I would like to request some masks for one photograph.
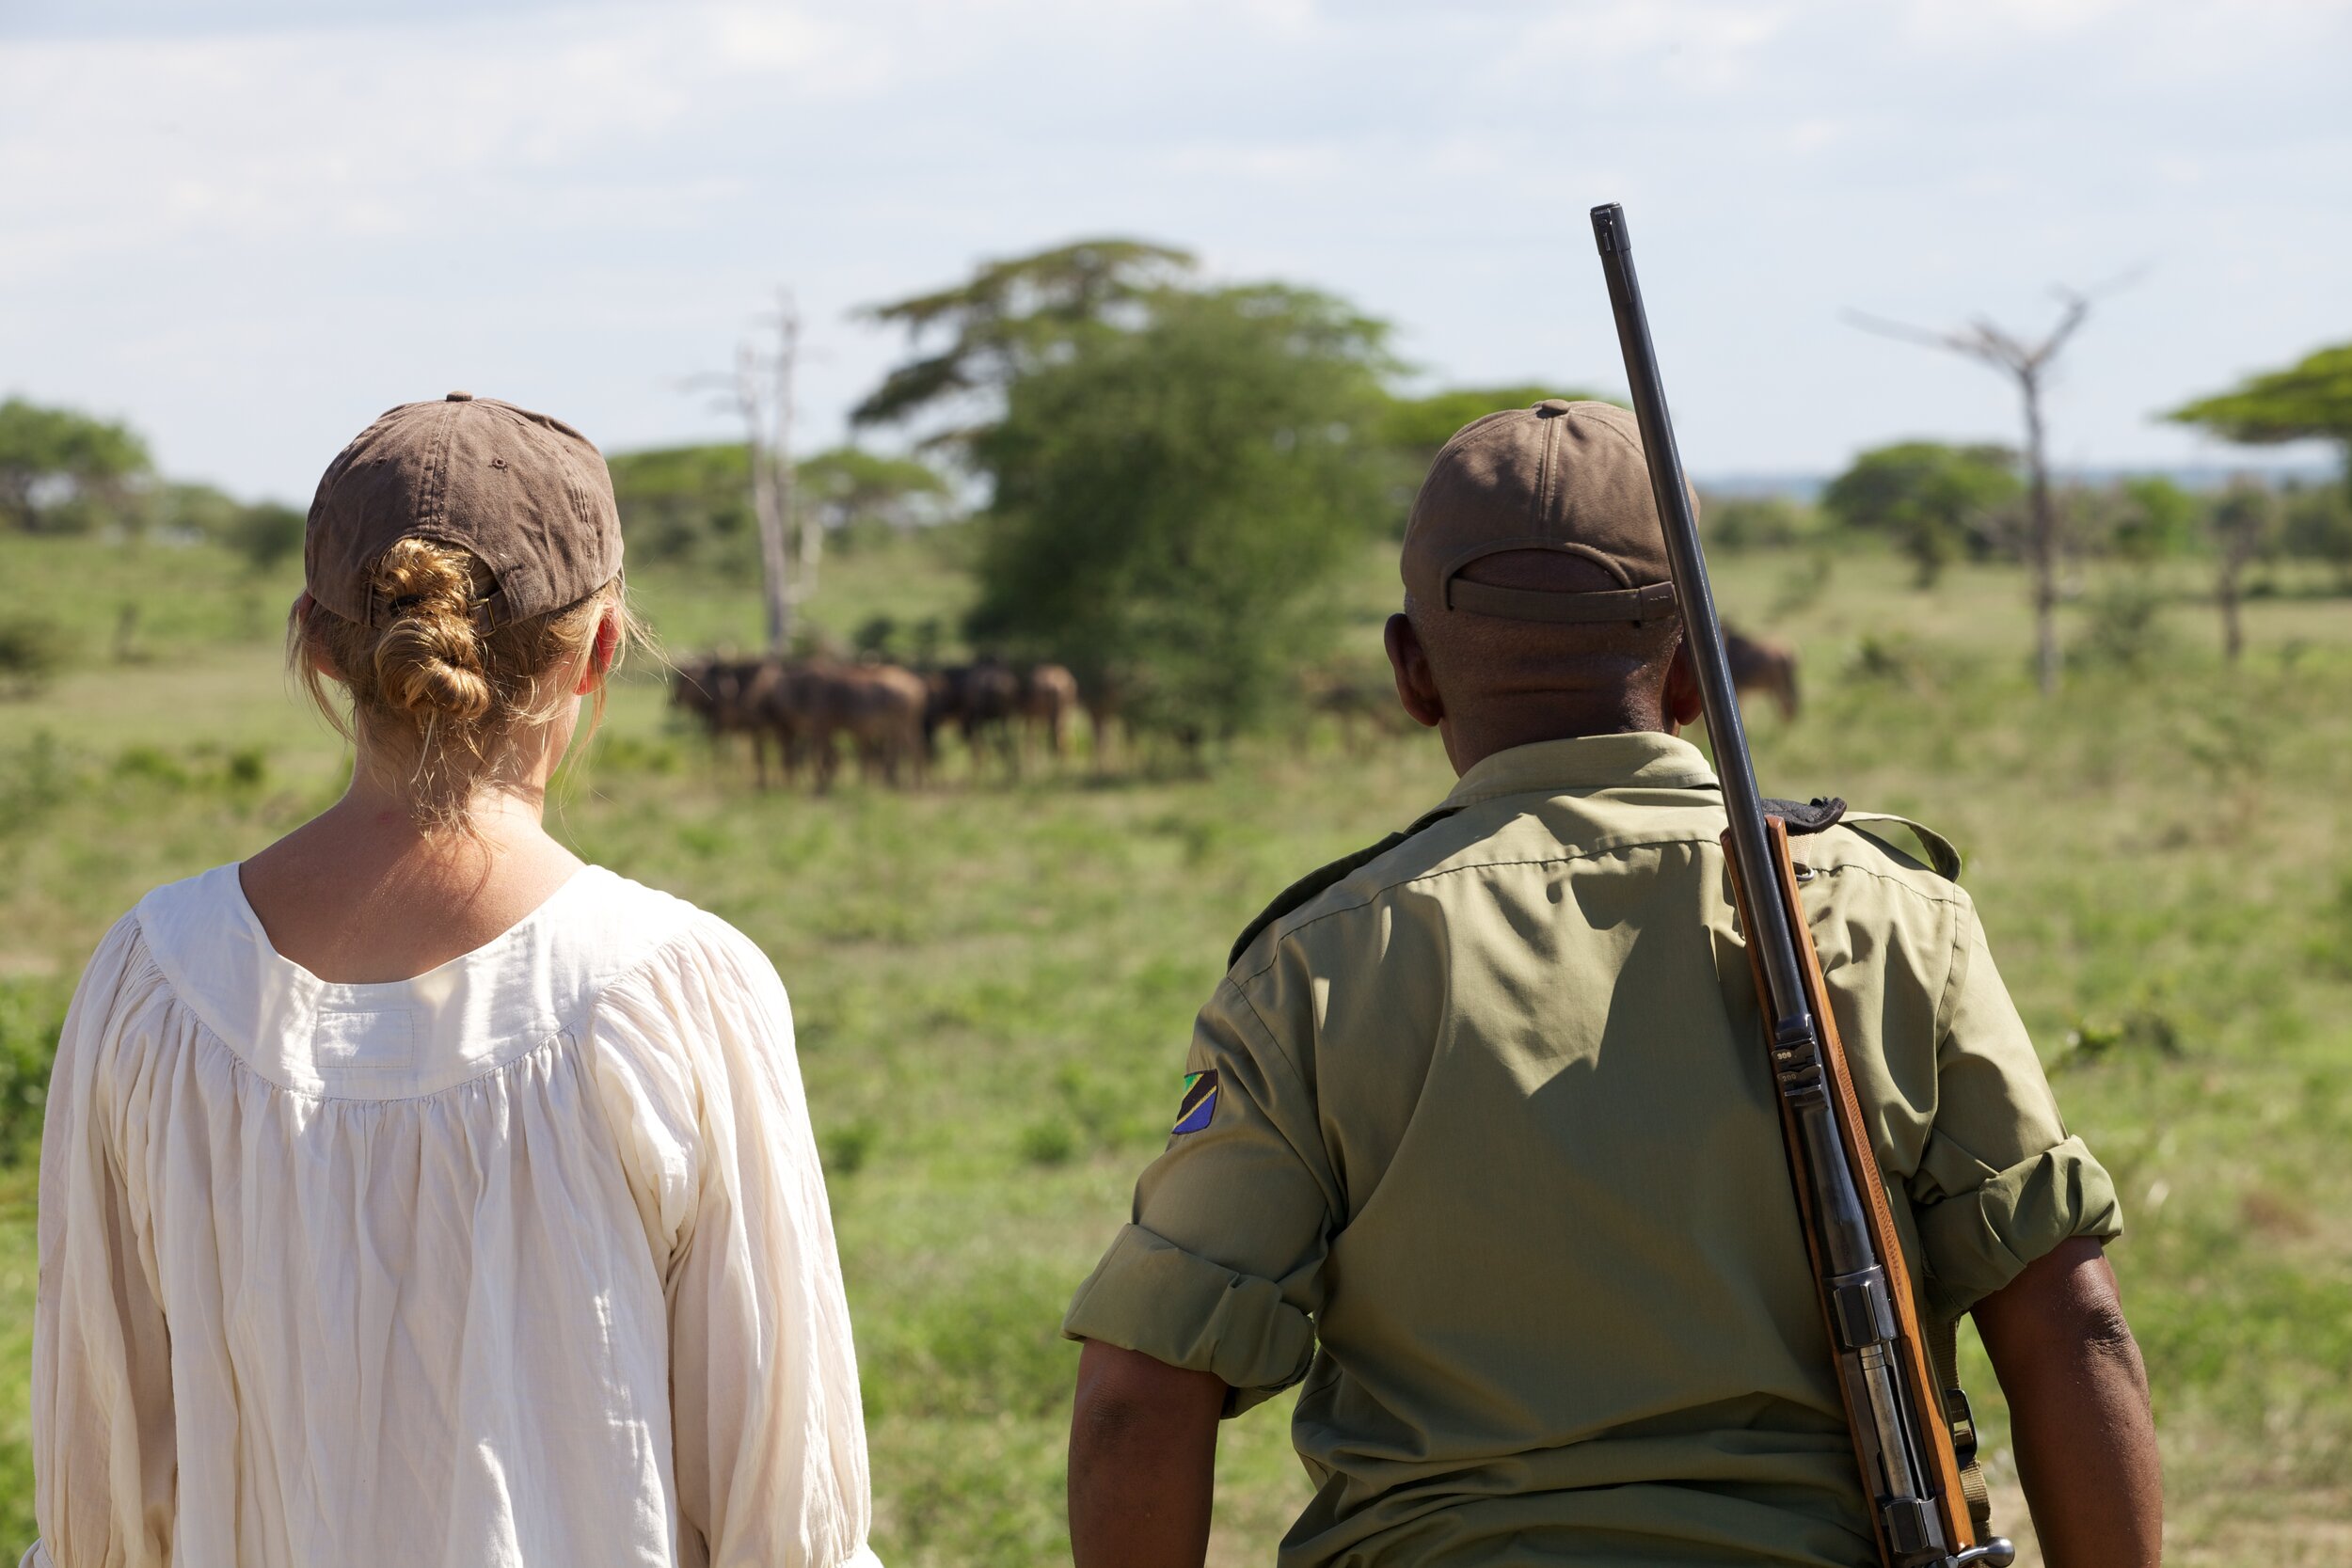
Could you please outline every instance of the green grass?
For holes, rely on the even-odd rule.
[[[2083,663],[2052,702],[2031,692],[2023,585],[2009,572],[1967,568],[1921,595],[1893,561],[1756,555],[1720,563],[1720,593],[1738,616],[1801,647],[1808,708],[1796,723],[1752,716],[1766,785],[1915,814],[1959,841],[1998,958],[2049,1062],[2068,1117],[2117,1174],[2131,1231],[2115,1259],[2152,1369],[2173,1497],[2171,1560],[2184,1564],[2331,1564],[2352,1559],[2352,822],[2343,758],[2352,752],[2352,615],[2291,577],[2249,607],[2251,651],[2230,671],[2186,567],[2149,585],[2167,599],[2140,663]],[[570,785],[553,823],[583,854],[718,910],[766,947],[791,986],[860,1337],[883,1557],[894,1564],[1035,1564],[1061,1554],[1061,1449],[1074,1352],[1054,1333],[1065,1299],[1124,1214],[1133,1176],[1159,1146],[1190,1025],[1234,930],[1293,877],[1412,817],[1451,781],[1426,736],[1344,755],[1333,733],[1242,745],[1207,774],[1071,775],[893,796],[851,786],[831,800],[753,792],[739,758],[717,769],[643,679],[618,693],[596,763]],[[38,609],[73,627],[76,662],[44,694],[0,708],[0,1072],[36,1053],[98,935],[148,885],[249,852],[333,796],[344,765],[334,739],[290,699],[278,669],[277,621],[293,579],[254,583],[215,551],[8,540],[0,616]],[[31,1530],[24,1439],[34,1187],[27,1151],[0,1180],[0,1551]],[[1263,1563],[1306,1494],[1279,1400],[1227,1429],[1215,1560]],[[954,613],[964,581],[915,546],[837,562],[820,603],[830,626]],[[639,594],[674,648],[754,640],[758,619],[749,593],[647,573]],[[1366,555],[1349,659],[1370,666],[1393,568]],[[1979,1354],[1973,1380],[2002,1478],[2006,1420]],[[2096,593],[2068,610],[2069,644],[2090,642]],[[140,606],[126,663],[113,642],[123,602]]]

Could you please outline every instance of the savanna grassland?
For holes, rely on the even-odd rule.
[[[2199,567],[2091,575],[2063,626],[2077,657],[2058,698],[2033,695],[2023,581],[2008,569],[1961,568],[1927,594],[1891,559],[1778,551],[1719,562],[1719,590],[1734,614],[1802,649],[1807,706],[1796,722],[1753,715],[1761,772],[1774,794],[1833,793],[1933,823],[1969,853],[1967,879],[2070,1117],[2120,1180],[2130,1233],[2113,1254],[2150,1366],[2171,1482],[2171,1561],[2245,1567],[2352,1562],[2352,603],[2284,570],[2249,605],[2249,655],[2225,667]],[[790,987],[857,1319],[883,1558],[896,1565],[1048,1563],[1061,1556],[1061,1449],[1075,1349],[1056,1337],[1062,1305],[1117,1224],[1174,1105],[1188,1027],[1235,929],[1292,878],[1411,818],[1451,782],[1429,737],[1380,737],[1351,753],[1329,726],[1239,744],[1196,771],[1168,757],[976,783],[960,758],[924,793],[756,794],[740,757],[721,761],[669,720],[654,679],[620,690],[592,764],[568,781],[555,826],[584,855],[721,911],[771,953]],[[68,631],[70,663],[46,689],[0,703],[0,1551],[31,1536],[27,1376],[40,1071],[81,959],[144,888],[247,853],[333,797],[343,765],[341,745],[288,695],[276,643],[291,578],[254,578],[226,551],[8,539],[0,615],[45,615]],[[1263,1562],[1308,1488],[1286,1446],[1285,1399],[1232,1424],[1221,1457],[1216,1561]],[[839,562],[818,608],[837,631],[874,614],[952,617],[966,593],[950,545],[897,544]],[[673,647],[688,650],[758,625],[749,592],[657,576],[640,584],[641,605]],[[1352,593],[1348,657],[1369,669],[1392,578],[1368,552]],[[1998,1397],[1979,1355],[1973,1379],[2000,1479],[2010,1475]],[[2012,1491],[2000,1522],[2027,1534]]]

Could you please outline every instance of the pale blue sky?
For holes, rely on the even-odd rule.
[[[730,420],[675,384],[724,364],[774,283],[793,283],[809,318],[808,436],[827,441],[898,345],[845,317],[850,306],[946,282],[974,261],[1093,232],[1132,233],[1194,246],[1219,277],[1283,277],[1333,289],[1400,325],[1400,347],[1437,382],[1533,379],[1614,387],[1622,382],[1584,211],[1604,198],[1627,203],[1688,460],[1697,472],[1832,470],[1861,446],[1912,435],[2013,439],[2012,400],[1990,372],[1841,325],[1844,307],[1944,325],[1981,310],[2020,325],[2050,319],[2049,283],[2089,284],[2146,262],[2148,277],[2101,308],[2072,353],[2053,404],[2053,450],[2068,464],[2231,462],[2239,454],[2149,419],[2179,400],[2352,335],[2352,4],[2344,0],[1791,0],[1783,4],[1180,4],[1008,0],[860,5],[485,4],[479,0],[0,0],[0,389],[131,418],[172,471],[298,501],[339,444],[385,405],[461,387],[550,409],[612,449],[733,433]]]

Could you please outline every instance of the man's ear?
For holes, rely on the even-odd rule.
[[[1703,696],[1689,652],[1688,641],[1678,642],[1668,667],[1661,700],[1663,714],[1672,734],[1697,721],[1704,712]]]
[[[1390,616],[1384,630],[1384,641],[1401,705],[1414,721],[1425,727],[1437,727],[1445,717],[1445,708],[1424,649],[1408,616],[1401,612]]]

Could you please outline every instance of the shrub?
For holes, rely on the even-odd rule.
[[[1700,516],[1709,546],[1732,553],[1746,550],[1788,548],[1804,541],[1812,531],[1806,513],[1785,497],[1739,497],[1705,501]]]
[[[879,1136],[879,1129],[870,1118],[861,1117],[830,1129],[819,1140],[823,1166],[830,1176],[844,1177],[855,1174],[866,1164]]]
[[[0,981],[0,1168],[10,1164],[39,1137],[50,1074],[64,1016],[46,987],[21,981]]]
[[[44,687],[68,663],[71,641],[64,628],[54,621],[35,616],[16,616],[0,620],[0,696],[28,696]]]
[[[307,518],[303,512],[282,504],[266,502],[239,509],[223,530],[224,540],[242,555],[254,574],[266,574],[302,551]]]
[[[1020,1149],[1023,1157],[1031,1164],[1050,1166],[1067,1163],[1075,1151],[1075,1138],[1070,1127],[1059,1118],[1048,1118],[1031,1124],[1021,1133]]]
[[[2288,492],[2280,545],[2290,556],[2325,562],[2335,569],[2342,586],[2352,591],[2352,500],[2342,486],[2332,485]]]
[[[2007,515],[2024,496],[2013,453],[1997,447],[1908,441],[1865,451],[1821,496],[1822,511],[1842,527],[1886,535],[1914,562],[1918,587],[1930,587],[1963,549],[1979,560],[1999,552]]]
[[[2153,667],[2170,641],[2163,617],[2164,597],[2144,575],[2129,574],[2112,578],[2087,601],[2087,630],[2074,654],[2078,663],[2141,673]]]

